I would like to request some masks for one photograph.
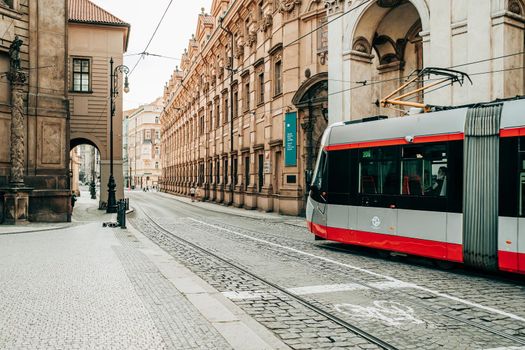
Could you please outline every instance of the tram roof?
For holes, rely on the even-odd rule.
[[[453,107],[436,107],[437,111],[403,117],[368,121],[365,119],[361,121],[341,122],[333,124],[329,127],[329,133],[327,145],[334,145],[404,138],[408,136],[414,137],[423,136],[433,136],[463,133],[467,112],[469,108],[498,103],[504,103],[502,114],[501,129],[514,128],[525,126],[525,96],[486,103],[475,104]]]

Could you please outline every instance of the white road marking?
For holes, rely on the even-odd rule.
[[[366,306],[351,304],[343,304],[335,305],[335,309],[339,312],[353,317],[375,319],[379,319],[387,325],[397,327],[405,325],[406,323],[421,324],[425,323],[414,316],[414,310],[410,307],[397,302],[380,300],[381,301],[374,301],[372,306]]]
[[[417,288],[417,286],[411,283],[407,283],[402,281],[397,280],[399,281],[391,281],[379,282],[367,283],[371,286],[378,289],[383,290],[395,289],[408,288]]]
[[[257,291],[230,291],[226,292],[222,292],[222,294],[226,297],[231,300],[244,300],[261,299],[261,298],[270,296],[271,294],[267,292]]]
[[[361,290],[369,290],[370,288],[366,286],[360,284],[354,283],[349,283],[347,284],[319,285],[288,288],[287,291],[297,295],[319,294],[324,293],[329,293],[350,291]],[[380,282],[368,283],[373,288],[383,290],[405,288],[414,288],[414,284],[406,283],[399,281],[387,281],[385,282]]]
[[[313,294],[328,293],[348,291],[361,290],[365,290],[370,289],[365,286],[357,284],[342,284],[324,285],[310,286],[291,288],[287,289],[287,291],[296,295],[304,295]]]
[[[413,288],[418,289],[437,296],[445,298],[467,305],[501,315],[523,322],[525,322],[525,318],[519,316],[508,312],[466,300],[424,287],[414,284],[407,283],[396,278],[371,271],[366,269],[340,262],[327,258],[318,256],[314,254],[305,252],[294,248],[285,246],[247,235],[228,229],[201,221],[196,219],[190,218],[193,221],[220,230],[248,239],[286,250],[305,256],[317,259],[367,274],[385,279],[391,282],[405,284],[410,284]]]

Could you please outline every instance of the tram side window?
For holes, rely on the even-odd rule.
[[[518,181],[519,187],[518,193],[519,199],[518,203],[519,207],[519,216],[525,217],[525,137],[520,137],[519,144],[519,183]]]
[[[398,149],[398,147],[379,147],[375,148],[361,149],[359,155],[359,176],[360,180],[359,187],[359,193],[364,194],[384,194],[395,195],[399,194]]]
[[[325,190],[326,179],[327,171],[327,155],[326,151],[322,151],[319,158],[315,173],[314,178],[312,182],[312,186],[319,190]]]
[[[333,194],[331,193],[350,194],[350,150],[342,150],[340,151],[334,151],[328,152],[328,193]]]
[[[401,188],[402,195],[417,196],[427,196],[442,197],[446,196],[447,190],[447,178],[448,174],[447,161],[447,149],[445,144],[426,144],[420,145],[403,146],[402,150],[402,160],[401,165],[402,169]]]

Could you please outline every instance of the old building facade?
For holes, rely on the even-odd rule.
[[[329,96],[330,122],[357,119],[373,115],[401,116],[407,108],[395,107],[403,111],[384,108],[376,103],[402,84],[409,75],[426,67],[435,67],[456,69],[469,74],[472,80],[472,85],[467,80],[462,87],[458,84],[419,95],[416,100],[432,105],[459,105],[510,97],[525,94],[524,55],[525,9],[523,0],[358,0],[352,1],[326,0],[329,19],[329,49],[330,53],[329,72]],[[418,83],[431,84],[432,79]]]
[[[28,220],[35,221],[67,221],[70,217],[70,190],[68,132],[69,125],[66,77],[67,63],[67,2],[63,0],[1,0],[0,5],[0,69],[1,73],[0,90],[0,222],[15,223]]]
[[[110,71],[110,59],[114,60],[114,68],[123,64],[123,55],[127,49],[130,31],[130,25],[88,0],[68,0],[69,6],[68,37],[69,41],[68,58],[68,85],[71,115],[70,128],[70,146],[73,150],[77,145],[87,144],[95,147],[100,155],[100,186],[99,207],[105,207],[108,197],[108,183],[110,172],[110,123],[113,123],[113,149],[114,169],[113,173],[116,185],[116,200],[122,199],[124,195],[123,191],[124,183],[123,174],[122,137],[123,73],[115,76],[117,83],[115,87],[118,93],[115,100],[115,114],[112,121],[110,115],[111,106],[109,101],[110,89],[110,74],[115,73]]]
[[[175,71],[165,89],[164,100],[165,108],[162,114],[162,158],[163,166],[161,189],[169,193],[187,194],[192,185],[201,188],[203,199],[250,209],[258,209],[296,215],[303,211],[307,171],[312,169],[319,138],[327,123],[327,40],[325,3],[318,0],[214,0],[210,15],[201,12],[198,18],[197,30],[182,58],[181,67]]]
[[[140,106],[127,116],[127,135],[125,136],[127,145],[127,163],[129,174],[131,180],[130,187],[136,189],[141,189],[157,187],[161,176],[161,133],[160,114],[163,109],[162,100],[160,98],[152,103]]]

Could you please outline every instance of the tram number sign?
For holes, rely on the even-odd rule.
[[[297,112],[290,112],[285,115],[285,151],[285,166],[297,166]]]

